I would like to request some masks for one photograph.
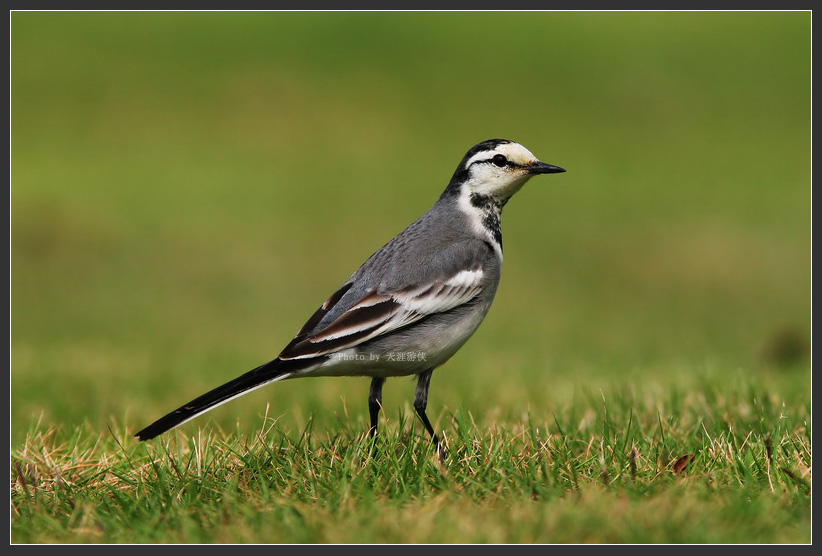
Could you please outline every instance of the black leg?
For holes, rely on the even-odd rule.
[[[441,460],[445,460],[445,452],[441,445],[440,440],[435,433],[434,429],[429,420],[426,413],[429,387],[434,368],[420,374],[414,400],[414,408],[432,439],[438,454]]]
[[[376,437],[378,426],[378,418],[381,407],[382,395],[382,388],[385,378],[373,377],[370,388],[368,401],[371,426],[369,430],[369,433],[372,438]]]

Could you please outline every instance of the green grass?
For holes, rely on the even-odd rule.
[[[667,392],[626,389],[613,393],[585,391],[552,415],[527,415],[523,419],[478,423],[462,410],[442,420],[449,454],[442,465],[421,428],[400,414],[384,426],[383,434],[373,446],[359,423],[342,419],[334,432],[315,432],[310,421],[303,430],[287,430],[268,415],[259,431],[201,431],[190,437],[182,434],[139,447],[120,426],[103,435],[88,428],[37,430],[12,458],[12,537],[21,542],[223,542],[480,543],[628,542],[633,543],[810,542],[810,407],[787,408],[784,401],[744,381],[726,385],[704,384]]]
[[[12,12],[10,88],[10,434],[11,542],[462,542],[808,543],[811,537],[811,12],[542,12],[538,13]],[[367,380],[330,378],[281,382],[226,405],[160,439],[140,445],[130,435],[177,405],[275,356],[311,313],[366,257],[431,206],[469,146],[494,136],[516,140],[568,173],[534,180],[504,209],[505,266],[495,305],[474,338],[433,376],[429,413],[448,442],[449,458],[439,466],[412,412],[413,380],[387,382],[382,438],[373,456],[365,439]],[[677,459],[694,456],[678,474]]]

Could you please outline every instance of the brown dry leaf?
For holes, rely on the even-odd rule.
[[[673,470],[675,474],[680,474],[684,472],[690,463],[694,460],[695,456],[692,454],[685,454],[676,460],[673,465]]]

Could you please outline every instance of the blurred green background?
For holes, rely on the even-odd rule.
[[[433,418],[464,408],[483,422],[530,413],[543,418],[583,388],[662,387],[688,380],[754,377],[793,397],[810,397],[811,286],[811,12],[541,12],[537,13],[11,12],[10,280],[10,424],[12,445],[21,441],[32,424],[119,423],[135,429],[197,395],[275,356],[316,308],[368,256],[433,204],[465,151],[480,140],[501,137],[521,142],[543,160],[568,168],[566,174],[535,179],[506,207],[503,219],[506,265],[495,305],[478,333],[454,359],[434,374],[429,410]],[[338,419],[366,421],[367,380],[324,378],[280,383],[220,408],[184,430],[206,425],[257,427],[267,402],[285,426],[301,426],[314,414],[316,427],[335,428]],[[389,381],[384,400],[389,420],[411,407],[412,380]]]

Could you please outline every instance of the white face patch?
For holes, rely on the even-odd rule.
[[[467,215],[475,233],[480,237],[486,238],[502,259],[500,220],[500,213],[503,206],[533,175],[528,169],[540,162],[527,148],[516,142],[503,142],[476,153],[466,160],[463,167],[467,172],[467,177],[461,183],[457,202],[459,209]]]
[[[502,204],[518,191],[531,176],[525,168],[539,161],[528,149],[517,143],[503,143],[498,145],[493,149],[482,151],[472,157],[465,163],[465,167],[469,172],[469,178],[465,183],[463,192],[474,193],[492,198]],[[494,156],[503,156],[509,164],[498,166],[493,162]]]

